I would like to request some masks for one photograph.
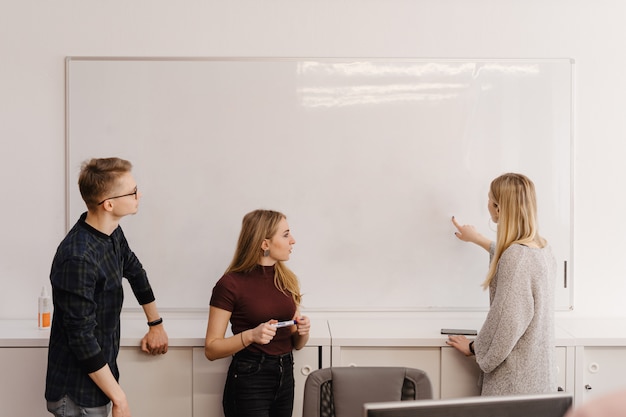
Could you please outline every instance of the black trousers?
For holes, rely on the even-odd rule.
[[[276,356],[242,350],[234,355],[229,368],[223,399],[223,406],[225,417],[291,417],[293,412],[294,392],[293,359],[292,353]]]

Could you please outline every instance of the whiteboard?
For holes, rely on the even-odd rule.
[[[557,283],[557,307],[564,309],[572,307],[572,236],[571,185],[573,73],[574,63],[568,59],[525,60],[399,59],[120,58],[68,57],[67,62],[67,227],[71,227],[85,209],[76,184],[81,161],[94,157],[118,156],[130,160],[142,197],[138,214],[121,221],[129,243],[146,268],[161,309],[206,309],[213,286],[231,261],[244,213],[261,207],[286,213],[296,244],[288,265],[300,277],[304,311],[410,311],[485,310],[488,306],[488,294],[480,288],[488,268],[488,254],[479,247],[456,240],[450,219],[453,215],[495,240],[495,225],[488,223],[487,194],[490,180],[505,172],[523,172],[535,182],[538,194],[540,231],[554,247],[560,271]]]

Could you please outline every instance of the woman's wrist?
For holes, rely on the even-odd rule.
[[[241,342],[244,348],[244,349],[248,347],[248,345],[245,340],[244,335],[245,331],[241,331],[243,332],[240,332],[240,336]]]
[[[474,356],[475,354],[474,345],[474,341],[472,341],[469,343],[469,347],[470,355],[468,356]]]
[[[147,324],[150,327],[152,327],[160,325],[164,322],[163,321],[162,317],[160,317],[157,319],[152,321],[148,321]]]

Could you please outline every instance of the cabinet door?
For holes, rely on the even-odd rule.
[[[170,347],[167,354],[155,356],[149,355],[141,351],[140,347],[121,347],[118,359],[118,364],[120,371],[120,383],[127,396],[133,417],[177,417],[192,416],[192,349],[188,347]]]
[[[584,360],[582,364],[582,381],[577,380],[577,390],[576,394],[577,398],[577,403],[583,403],[593,397],[611,392],[624,387],[624,375],[626,375],[626,348],[622,347],[584,347],[583,354]],[[579,393],[582,393],[581,401],[578,400]]]
[[[293,417],[301,417],[302,415],[304,390],[306,379],[311,372],[319,368],[320,352],[320,348],[316,346],[307,346],[298,351],[294,351],[294,373],[295,385],[294,402]]]
[[[568,351],[567,347],[556,347],[556,362],[557,368],[556,372],[557,376],[557,386],[559,391],[566,391],[568,392],[572,390],[572,388],[568,382],[571,376],[570,371],[573,375],[573,367],[568,366]],[[573,356],[573,351],[571,352],[572,356]]]
[[[193,348],[193,413],[194,417],[223,417],[222,399],[224,386],[226,381],[227,371],[231,361],[231,357],[210,361],[204,356],[204,348]]]
[[[0,348],[0,367],[2,374],[0,385],[0,415],[7,416],[51,417],[51,415],[47,410],[44,396],[48,348],[38,347],[40,348]]]
[[[474,357],[466,357],[455,349],[451,347],[441,347],[441,398],[453,398],[475,396],[480,396],[480,388],[478,384],[480,374],[480,370]]]
[[[343,346],[338,349],[333,349],[333,356],[332,360],[333,366],[402,366],[420,369],[426,372],[431,382],[434,399],[440,398],[440,347],[427,348],[405,347],[347,347]]]
[[[195,417],[223,417],[222,400],[224,386],[227,372],[231,359],[227,358],[211,361],[206,359],[203,348],[193,348],[193,408]],[[304,384],[309,373],[319,368],[319,348],[315,346],[308,346],[298,351],[294,351],[294,371],[295,387],[293,417],[298,417],[302,415]]]
[[[443,347],[441,361],[441,379],[442,383],[441,390],[441,398],[452,398],[474,396],[480,395],[480,388],[478,385],[478,381],[480,374],[480,369],[477,364],[474,357],[465,357],[453,348],[447,347]],[[556,347],[557,383],[559,391],[567,391],[568,387],[568,380],[570,367],[568,367],[568,353],[566,347]]]

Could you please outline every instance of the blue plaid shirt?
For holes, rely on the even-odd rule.
[[[122,277],[127,278],[139,305],[150,303],[155,299],[145,271],[136,256],[130,249],[121,227],[117,227],[109,237],[85,223],[85,212],[60,244],[53,260],[50,277],[52,286],[54,311],[49,344],[45,397],[47,401],[56,401],[66,395],[79,405],[86,407],[95,407],[107,404],[109,400],[88,375],[108,364],[115,378],[119,378],[116,360],[119,351],[120,333],[120,317],[123,301]]]

